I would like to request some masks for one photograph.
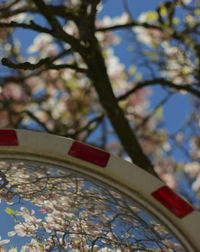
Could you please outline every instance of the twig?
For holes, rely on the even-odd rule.
[[[101,116],[98,116],[89,121],[86,125],[81,128],[74,133],[69,135],[71,136],[69,137],[75,137],[84,131],[88,130],[93,123],[95,122],[97,123],[103,120],[104,115],[99,115]],[[67,136],[69,136],[68,134]]]
[[[47,33],[52,35],[52,30],[49,29],[36,24],[35,22],[31,21],[27,24],[28,23],[20,23],[13,21],[9,22],[11,23],[1,22],[0,23],[0,28],[20,28],[32,30],[39,32]]]
[[[118,101],[124,100],[125,99],[129,96],[134,93],[138,90],[145,87],[153,85],[157,85],[164,86],[176,89],[177,90],[183,91],[187,91],[187,92],[192,94],[200,98],[200,91],[196,89],[193,88],[192,85],[185,84],[179,85],[176,84],[171,81],[167,80],[163,78],[157,78],[157,79],[141,81],[142,82],[137,82],[133,88],[131,89],[126,93],[125,94],[118,97]]]
[[[8,8],[1,8],[1,9],[0,17],[4,17],[7,18],[13,16],[23,13],[32,13],[36,14],[38,13],[38,9],[34,7],[30,6],[22,6],[24,7],[12,10],[7,7]],[[63,5],[47,5],[48,8],[56,15],[69,20],[74,20],[77,18],[76,15],[73,14],[72,11],[71,11]]]
[[[174,93],[169,93],[154,107],[153,111],[150,111],[152,112],[148,114],[139,125],[136,126],[134,130],[136,131],[141,127],[145,125],[154,114],[158,108],[159,108],[165,104],[173,94]]]
[[[75,70],[79,72],[83,72],[83,73],[87,72],[87,69],[80,68],[75,64],[63,64],[57,65],[50,63],[52,62],[51,58],[47,57],[49,58],[40,59],[38,63],[33,64],[29,62],[18,63],[14,63],[8,59],[7,58],[3,58],[1,62],[2,62],[2,64],[8,67],[16,69],[30,70],[34,70],[42,66],[45,66],[46,69],[57,69],[57,70],[65,68],[69,68]]]
[[[6,177],[6,175],[2,172],[0,170],[0,177],[2,178],[3,182],[3,183],[4,184],[0,185],[0,189],[2,189],[6,187],[6,186],[9,182]]]
[[[142,27],[152,29],[156,29],[161,31],[164,29],[156,25],[151,24],[144,22],[140,23],[136,21],[132,21],[125,24],[122,24],[105,27],[99,28],[96,29],[96,32],[103,32],[113,30],[121,29],[125,29],[137,26],[140,27]]]

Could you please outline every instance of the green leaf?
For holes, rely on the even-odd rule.
[[[5,212],[10,215],[14,213],[14,210],[10,209],[12,208],[7,208],[6,207]]]
[[[161,6],[160,11],[161,16],[166,16],[167,14],[167,10],[165,6]]]
[[[174,25],[176,25],[180,23],[180,19],[176,17],[175,19],[174,17],[172,21]]]
[[[154,11],[151,11],[147,12],[147,19],[150,21],[156,21],[158,18],[158,13]]]
[[[158,53],[147,50],[144,50],[143,53],[144,55],[150,57],[150,58],[155,60],[159,58]]]
[[[10,245],[10,249],[16,249],[18,248],[13,245]]]
[[[200,14],[200,8],[196,8],[198,9],[195,9],[194,14],[195,12],[195,15],[199,16]]]
[[[136,67],[133,65],[131,65],[128,70],[129,74],[134,74],[136,71]]]
[[[142,74],[138,72],[135,74],[135,77],[136,81],[140,81],[142,78]]]
[[[162,107],[158,107],[156,110],[155,114],[158,119],[161,120],[163,116],[163,108]]]

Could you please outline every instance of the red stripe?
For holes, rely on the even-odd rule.
[[[16,136],[16,131],[14,130],[10,130],[4,129],[6,130],[0,130],[0,146],[14,146],[19,145],[18,143],[17,134]]]
[[[166,186],[164,186],[152,193],[152,196],[165,206],[165,207],[173,213],[178,217],[181,218],[187,215],[193,211],[194,211],[194,208],[182,198],[174,192],[168,187]]]
[[[104,151],[96,149],[96,148],[83,144],[79,142],[74,142],[71,147],[68,153],[69,155],[89,162],[99,166],[104,167],[107,165],[110,155],[110,154]]]

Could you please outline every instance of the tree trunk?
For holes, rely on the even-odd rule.
[[[98,41],[94,37],[94,39],[87,48],[87,53],[83,53],[82,56],[84,60],[88,67],[88,77],[91,79],[94,86],[99,97],[100,102],[102,106],[106,112],[109,119],[118,136],[123,147],[134,163],[152,174],[156,175],[154,171],[153,166],[148,158],[144,153],[135,135],[123,113],[122,109],[119,107],[118,102],[113,92],[109,77],[108,76],[105,64]]]

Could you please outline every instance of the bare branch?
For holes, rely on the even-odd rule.
[[[75,64],[63,64],[55,65],[57,64],[54,64],[46,66],[47,69],[53,69],[57,70],[67,68],[74,70],[78,72],[86,73],[87,71],[87,69],[81,68],[79,67]]]
[[[3,58],[1,61],[3,65],[11,68],[17,69],[30,70],[34,70],[42,66],[43,65],[49,64],[49,58],[41,59],[38,63],[34,64],[28,63],[30,62],[18,63],[14,63],[8,59],[7,58]]]
[[[37,124],[44,128],[44,129],[47,133],[51,133],[53,132],[49,130],[45,124],[46,123],[41,122],[38,117],[35,116],[32,112],[28,111],[24,111],[22,112],[31,118],[31,119],[37,123],[39,123]]]
[[[102,115],[98,116],[92,119],[84,126],[78,130],[74,133],[70,135],[70,137],[75,137],[81,133],[85,131],[91,130],[91,125],[95,123],[97,124],[103,120],[104,116],[105,115]],[[68,137],[69,135],[69,134],[67,135]],[[93,128],[92,129],[93,131]]]
[[[60,39],[70,44],[72,48],[79,52],[82,51],[84,51],[84,47],[81,45],[80,41],[72,36],[65,32],[59,22],[54,15],[54,14],[51,10],[45,3],[43,0],[33,0],[33,1],[40,12],[46,19],[51,27],[52,27],[52,33],[55,37]]]
[[[18,8],[18,9],[11,10],[8,8],[1,8],[0,11],[1,9],[0,17],[5,18],[11,17],[22,13],[30,13],[37,14],[39,13],[38,9],[32,6],[23,6],[22,8]],[[73,14],[73,12],[69,10],[69,9],[62,5],[47,5],[50,10],[55,14],[53,15],[59,16],[65,19],[70,20],[74,20],[78,18]]]
[[[173,94],[174,93],[168,93],[154,108],[142,121],[141,123],[136,126],[134,130],[136,131],[147,123],[155,113],[157,109],[161,107],[167,102],[168,102],[168,101]]]
[[[101,50],[100,52],[100,47],[97,40],[93,36],[93,43],[89,45],[88,49],[88,53],[82,55],[88,67],[88,76],[92,81],[100,100],[102,106],[106,112],[109,119],[110,119],[111,123],[117,134],[125,150],[136,165],[140,166],[140,167],[156,176],[153,167],[150,160],[145,154],[136,136],[132,130],[122,110],[118,104],[118,101],[113,92],[109,77],[106,68],[103,56]]]
[[[157,79],[141,81],[136,83],[135,86],[122,96],[118,97],[118,101],[124,100],[125,99],[130,95],[134,93],[138,90],[145,87],[150,86],[157,85],[169,87],[180,91],[185,91],[192,94],[193,95],[200,98],[200,91],[196,89],[195,89],[190,85],[186,84],[178,85],[168,80],[161,78],[157,78]]]
[[[8,59],[7,58],[3,58],[2,60],[2,64],[8,67],[16,69],[30,70],[34,70],[44,65],[45,69],[55,69],[57,70],[65,68],[69,68],[77,71],[78,72],[83,72],[83,73],[87,72],[87,69],[80,68],[75,64],[59,64],[61,65],[52,64],[51,58],[48,57],[48,58],[41,59],[38,63],[32,64],[28,62],[20,63],[14,63]]]
[[[20,84],[24,81],[29,78],[40,74],[47,69],[44,68],[42,69],[36,69],[39,71],[33,71],[30,73],[26,75],[23,75],[21,74],[17,76],[12,75],[4,77],[0,77],[0,85],[2,86],[6,84],[7,83],[11,82],[20,83]],[[59,53],[55,56],[53,57],[49,57],[49,61],[51,64],[55,61],[71,53],[72,52],[71,48],[69,49],[65,49]]]
[[[39,32],[45,33],[52,34],[52,30],[49,29],[38,25],[34,22],[32,21],[31,20],[29,24],[23,23],[19,23],[12,21],[10,23],[2,22],[0,22],[0,28],[20,28],[32,30]]]
[[[130,22],[129,22],[125,24],[113,25],[114,26],[104,27],[96,29],[96,32],[102,32],[114,30],[121,29],[125,29],[137,26],[151,29],[163,30],[164,29],[156,25],[151,24],[144,22],[141,23],[136,21],[132,21]]]

